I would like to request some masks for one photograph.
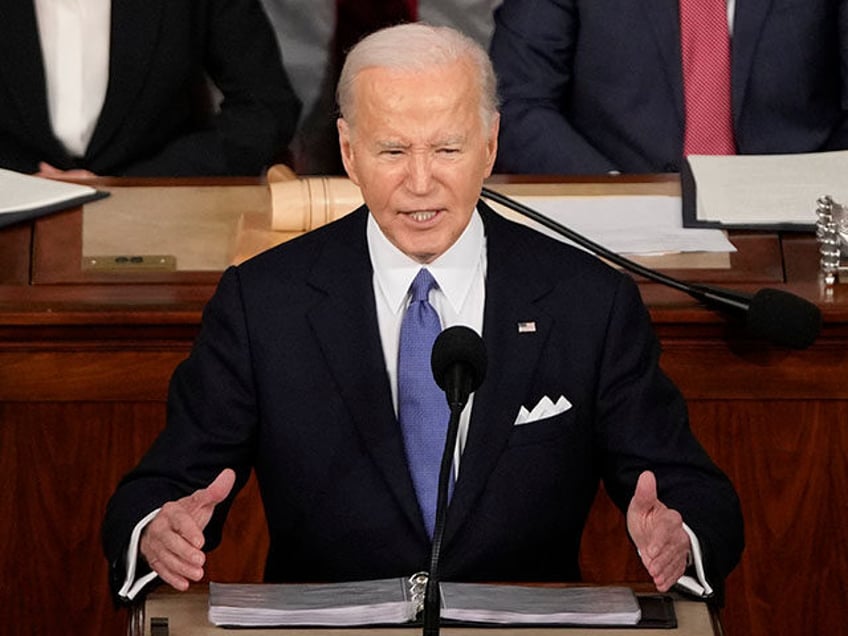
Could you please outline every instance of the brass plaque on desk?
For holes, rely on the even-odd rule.
[[[82,270],[89,270],[123,272],[128,271],[176,271],[177,267],[176,257],[172,255],[104,255],[102,256],[84,256],[82,260]]]

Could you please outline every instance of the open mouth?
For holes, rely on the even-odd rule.
[[[406,213],[406,216],[418,223],[424,223],[430,221],[438,215],[440,211],[438,210],[420,210]]]

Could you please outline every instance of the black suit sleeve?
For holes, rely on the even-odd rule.
[[[601,381],[598,398],[601,442],[605,450],[603,472],[606,489],[619,508],[626,511],[641,471],[650,470],[656,475],[659,500],[668,507],[677,510],[702,543],[707,579],[720,596],[724,579],[739,561],[744,544],[742,516],[738,497],[729,479],[714,463],[690,430],[687,410],[683,397],[659,366],[660,348],[652,329],[648,313],[632,280],[623,277],[610,317],[606,349],[601,364]]]
[[[169,385],[167,425],[136,467],[122,479],[108,504],[102,528],[102,539],[105,555],[110,565],[110,584],[115,595],[125,577],[124,558],[132,531],[141,519],[167,502],[177,500],[209,485],[224,468],[232,468],[236,473],[236,484],[227,499],[218,505],[204,531],[204,551],[213,550],[220,542],[223,525],[233,500],[250,476],[255,440],[255,406],[253,402],[249,352],[238,279],[235,268],[230,268],[223,275],[217,291],[205,308],[201,331],[190,356],[178,366]]]

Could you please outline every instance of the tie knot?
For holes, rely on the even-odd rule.
[[[436,281],[427,269],[421,268],[412,283],[410,289],[412,298],[412,302],[416,302],[427,301],[430,290],[437,287]]]

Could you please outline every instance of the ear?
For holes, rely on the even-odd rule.
[[[500,116],[499,113],[495,113],[492,119],[489,131],[489,135],[487,143],[487,152],[485,177],[491,176],[497,153]]]
[[[352,143],[350,125],[341,117],[337,119],[337,126],[341,156],[346,173],[352,182],[357,185],[360,185],[356,170],[356,165]]]

